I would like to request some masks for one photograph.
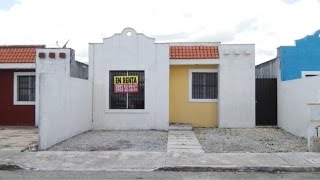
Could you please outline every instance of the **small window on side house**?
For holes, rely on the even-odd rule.
[[[33,72],[15,72],[14,75],[14,104],[17,105],[34,105],[35,103],[35,73]]]

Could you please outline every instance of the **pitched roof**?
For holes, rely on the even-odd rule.
[[[43,48],[46,46],[44,45],[11,45],[9,46],[0,46],[0,63],[35,63],[36,55],[36,48]]]
[[[174,45],[176,46],[170,46],[170,59],[174,60],[181,59],[218,59],[219,57],[219,53],[218,48],[217,46],[199,45],[196,46],[192,45],[182,45],[184,46],[178,45]]]

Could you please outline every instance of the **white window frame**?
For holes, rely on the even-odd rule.
[[[301,78],[307,78],[307,75],[316,75],[314,76],[320,75],[320,71],[302,71],[301,74]]]
[[[14,89],[13,87],[14,94],[13,92],[14,96],[13,99],[14,105],[35,105],[36,102],[34,101],[18,101],[18,76],[36,76],[36,73],[34,72],[14,72]]]
[[[219,73],[217,69],[189,69],[189,102],[202,102],[206,103],[211,102],[218,102],[218,99],[193,99],[192,96],[192,74],[195,72],[213,73],[217,73],[218,75],[218,80],[219,78]],[[218,90],[219,88],[219,82],[218,84]]]

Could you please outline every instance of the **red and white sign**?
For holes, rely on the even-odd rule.
[[[138,92],[138,84],[115,84],[114,87],[114,92],[117,93],[131,93]]]

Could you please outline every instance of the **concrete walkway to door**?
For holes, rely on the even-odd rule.
[[[167,152],[170,153],[204,153],[204,152],[197,138],[192,130],[192,126],[191,128],[186,127],[185,129],[183,126],[176,125],[174,126],[170,126],[170,129],[168,135]]]
[[[0,150],[14,150],[21,151],[28,148],[36,145],[37,143],[38,136],[38,132],[37,128],[33,127],[16,127],[0,126]]]

